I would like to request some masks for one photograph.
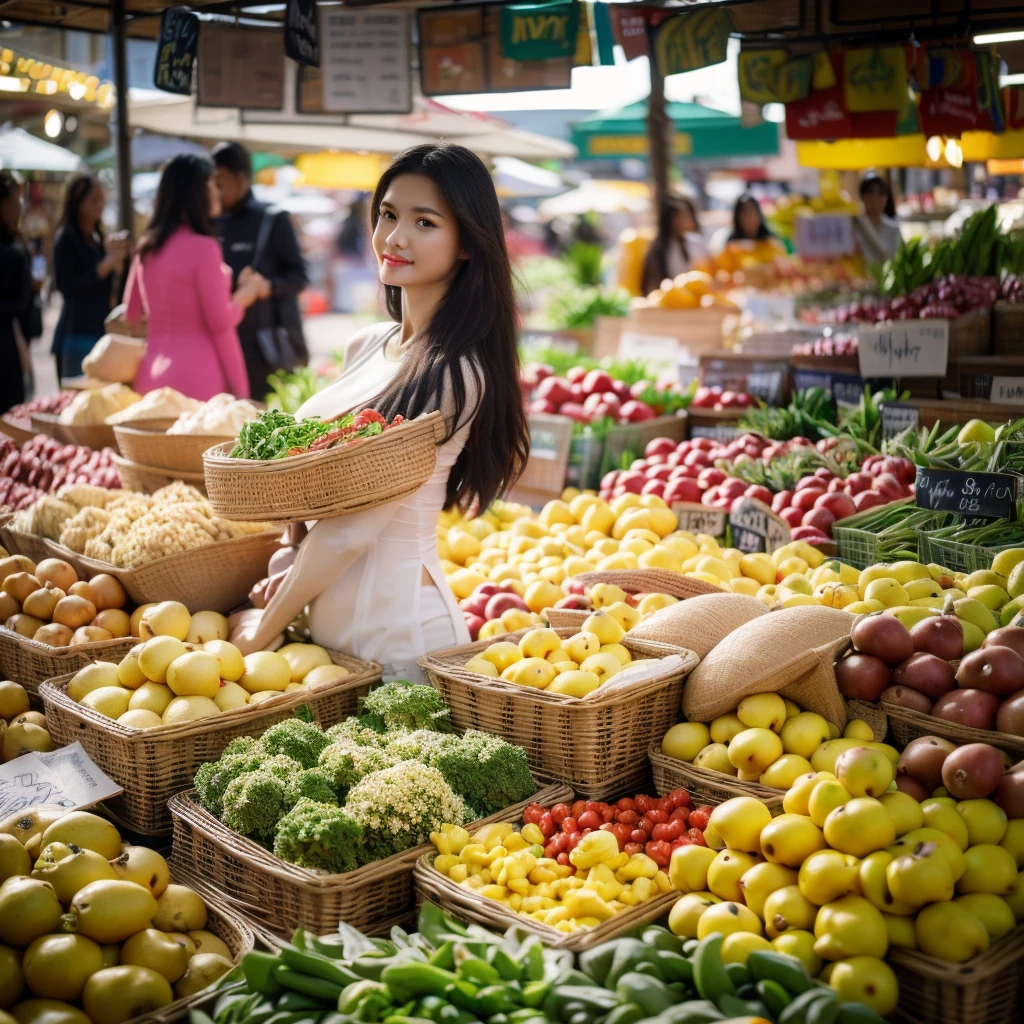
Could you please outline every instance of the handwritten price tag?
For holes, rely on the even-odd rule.
[[[860,325],[858,346],[860,374],[864,378],[889,377],[937,377],[945,375],[948,361],[949,321],[944,319],[892,321],[876,325]]]
[[[671,509],[678,516],[678,529],[688,531],[695,534],[703,533],[716,538],[724,537],[727,518],[724,510],[710,508],[697,503],[683,502],[674,502]]]
[[[919,507],[952,512],[971,517],[1015,519],[1020,479],[1009,474],[991,473],[974,473],[918,468],[916,482],[916,502]]]
[[[689,431],[691,439],[700,437],[718,441],[727,442],[736,438],[742,433],[738,428],[721,426],[711,426],[691,425]]]
[[[732,537],[732,546],[747,553],[770,552],[792,540],[789,526],[765,504],[755,499],[744,497],[734,502],[729,515],[729,521]]]
[[[845,255],[853,252],[855,248],[852,216],[845,214],[798,215],[795,224],[795,246],[799,255],[811,258],[829,258]]]

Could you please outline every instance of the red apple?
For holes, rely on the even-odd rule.
[[[791,529],[793,540],[805,540],[811,542],[820,541],[826,541],[830,539],[825,533],[813,526],[800,525]]]
[[[632,395],[630,387],[623,382],[618,380],[612,380],[611,387],[611,391],[619,398],[620,402],[624,402],[635,396]]]
[[[635,400],[631,400],[623,403],[620,414],[622,419],[631,422],[641,422],[655,418],[654,410],[644,402]]]
[[[580,384],[585,378],[589,371],[582,367],[578,366],[574,366],[568,370],[565,376],[568,381],[573,384]]]
[[[771,504],[773,497],[771,491],[766,487],[762,485],[752,485],[746,488],[745,494],[747,497],[755,499],[769,505]]]
[[[653,455],[662,455],[667,456],[677,451],[676,443],[672,439],[665,437],[660,437],[652,440],[646,445],[644,455],[649,458]]]
[[[903,483],[890,473],[882,473],[874,478],[874,488],[890,499],[888,500],[896,500],[908,496],[909,490]]]
[[[793,506],[788,506],[778,513],[791,529],[801,524],[804,513],[804,511]]]
[[[710,438],[702,437],[690,439],[689,443],[691,448],[709,452],[721,446]]]
[[[513,609],[519,609],[525,611],[529,610],[524,600],[515,593],[501,593],[490,597],[485,609],[485,619],[490,620],[500,618],[505,611]]]
[[[855,495],[853,499],[857,512],[865,511],[888,503],[890,499],[875,490],[866,490]]]
[[[641,458],[633,461],[630,466],[630,470],[637,472],[645,472],[648,467],[647,459]]]
[[[569,381],[564,378],[554,376],[550,376],[541,381],[536,390],[535,398],[552,402],[557,407],[572,399]]]
[[[832,492],[821,496],[815,503],[815,508],[825,508],[831,513],[835,520],[840,520],[854,514],[857,510],[852,498],[842,492]]]
[[[672,479],[666,487],[663,496],[664,500],[670,505],[675,502],[700,502],[703,493],[702,489],[696,481],[684,477]]]
[[[658,465],[648,470],[646,474],[649,479],[657,479],[667,481],[672,478],[673,468],[669,465]]]
[[[810,488],[818,489],[824,491],[826,485],[817,477],[812,474],[803,476],[797,483],[794,488],[796,492]]]
[[[833,479],[836,474],[826,467],[819,467],[814,471],[814,475],[820,479],[827,482]]]
[[[498,590],[494,593],[510,593],[519,596],[516,588],[518,584],[515,581],[507,580],[497,584]]]
[[[830,535],[832,525],[837,519],[828,508],[817,506],[805,513],[800,525],[807,526],[811,526],[817,529],[822,533],[826,535]]]
[[[771,507],[774,512],[779,513],[790,505],[793,495],[792,491],[785,490],[775,494],[772,499],[771,503]]]
[[[612,392],[612,379],[608,373],[604,370],[596,369],[587,373],[581,382],[583,389],[585,395],[590,396],[596,394],[603,394],[606,392]]]
[[[545,399],[535,399],[530,402],[529,409],[530,413],[543,414],[554,414],[558,412],[558,406],[552,401]]]
[[[580,404],[576,402],[566,402],[559,406],[558,411],[559,415],[565,416],[577,422],[586,423],[590,421],[591,417],[587,410]]]
[[[712,456],[708,451],[696,448],[694,448],[686,454],[683,461],[685,465],[690,466],[711,467],[713,460]]]
[[[700,472],[697,479],[701,486],[705,489],[712,486],[716,486],[724,482],[727,478],[726,472],[716,467],[707,467]]]
[[[617,482],[616,486],[621,487],[627,492],[638,494],[642,493],[643,486],[647,482],[643,472],[639,472],[631,470],[622,473]]]
[[[590,610],[592,606],[590,599],[586,595],[580,594],[572,594],[556,601],[554,607],[559,609],[580,610]]]
[[[735,478],[727,478],[723,483],[718,486],[723,496],[728,496],[731,500],[744,495],[748,486],[745,481]]]
[[[477,641],[480,630],[485,624],[485,621],[481,616],[466,613],[464,617],[472,641]]]
[[[570,400],[580,404],[584,401],[585,395],[583,394],[582,385],[578,383],[572,383],[569,388],[570,392]]]
[[[666,481],[659,479],[648,479],[642,489],[641,493],[645,495],[652,494],[663,497],[666,487]]]
[[[818,488],[805,488],[807,489],[797,491],[794,496],[792,502],[792,506],[800,509],[805,512],[810,510],[818,498],[825,493],[824,489]]]
[[[871,488],[873,481],[872,476],[868,473],[859,471],[849,475],[845,481],[846,487],[851,495],[855,496],[858,494]]]
[[[460,602],[460,607],[464,613],[477,616],[483,617],[485,613],[487,604],[492,595],[474,593],[474,594]]]
[[[602,478],[600,484],[600,489],[603,490],[614,488],[622,471],[618,470],[613,470],[605,474]]]

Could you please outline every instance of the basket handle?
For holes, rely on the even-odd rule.
[[[716,593],[724,593],[721,587],[670,570],[651,568],[632,570],[600,570],[581,574],[575,577],[589,587],[601,583],[617,585],[624,590],[639,593],[664,593],[682,600],[693,597]]]

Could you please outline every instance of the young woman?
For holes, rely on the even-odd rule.
[[[462,614],[442,574],[436,543],[436,521],[442,509],[477,503],[483,509],[516,480],[528,457],[528,431],[519,388],[515,301],[498,200],[487,168],[472,152],[460,146],[428,143],[400,154],[381,178],[371,204],[372,242],[393,323],[374,326],[357,334],[347,348],[345,374],[303,406],[297,415],[333,418],[357,408],[375,408],[389,419],[399,414],[408,419],[439,409],[448,424],[432,478],[411,496],[364,512],[317,522],[301,542],[290,569],[272,578],[265,590],[266,608],[234,617],[232,639],[244,653],[269,647],[308,604],[311,635],[316,643],[381,662],[387,678],[420,678],[416,660],[428,651],[469,641]]]
[[[22,182],[13,171],[0,170],[0,414],[25,400],[24,377],[15,328],[17,321],[24,337],[28,337],[28,323],[33,301],[33,286],[29,256],[21,241],[20,226],[22,211]]]
[[[737,200],[734,208],[733,229],[727,241],[759,241],[774,237],[767,225],[764,218],[763,212],[756,198],[750,193],[744,193]]]
[[[101,226],[106,194],[98,179],[88,173],[73,177],[67,188],[61,222],[56,237],[54,252],[55,288],[63,294],[63,306],[52,344],[59,380],[82,374],[82,361],[105,331],[104,321],[111,308],[111,294],[114,281],[123,271],[127,253],[127,241],[123,236],[105,237]]]
[[[223,263],[220,246],[215,236],[213,218],[220,214],[220,200],[212,163],[203,156],[183,155],[173,158],[163,170],[152,217],[131,266],[126,293],[126,317],[131,324],[148,317],[146,354],[136,376],[135,390],[142,393],[166,386],[203,401],[225,391],[242,398],[249,397],[249,385],[236,327],[247,308],[258,299],[269,297],[269,284],[259,273],[245,276],[232,297],[230,271]]]
[[[860,183],[859,193],[865,212],[854,219],[854,231],[861,254],[868,264],[879,264],[893,258],[901,243],[901,236],[898,223],[895,217],[895,206],[887,182],[875,172],[868,172]]]
[[[687,197],[673,196],[666,201],[659,213],[657,234],[646,255],[643,273],[643,293],[647,294],[660,287],[663,280],[670,279],[688,271],[694,262],[707,259],[709,255],[708,248],[701,234],[694,205]]]

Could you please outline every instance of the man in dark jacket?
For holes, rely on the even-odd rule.
[[[307,270],[289,215],[255,200],[251,190],[251,158],[247,150],[235,141],[217,144],[212,153],[224,211],[218,222],[218,231],[225,261],[232,270],[234,287],[248,274],[256,270],[270,282],[270,297],[252,304],[238,328],[253,399],[260,400],[268,393],[267,376],[278,370],[290,370],[309,361],[297,298],[308,282]]]

